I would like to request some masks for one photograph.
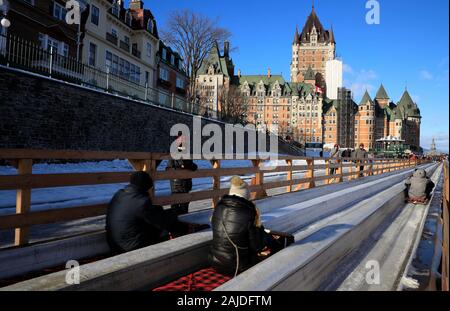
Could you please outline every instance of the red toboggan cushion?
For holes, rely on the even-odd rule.
[[[153,291],[211,291],[216,288],[220,286],[231,279],[231,277],[223,275],[217,272],[212,268],[206,268],[188,275],[180,278],[172,282],[157,288],[153,289]]]

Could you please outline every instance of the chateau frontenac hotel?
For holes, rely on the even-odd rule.
[[[328,146],[337,143],[344,148],[355,148],[362,142],[368,150],[372,150],[382,146],[377,140],[390,136],[401,139],[415,151],[420,150],[420,131],[421,117],[419,108],[406,89],[397,105],[392,101],[382,84],[372,100],[367,90],[359,104],[354,102],[351,91],[342,86],[342,62],[336,58],[336,43],[333,29],[326,30],[321,23],[313,7],[300,33],[296,28],[292,44],[290,83],[280,75],[271,74],[270,68],[264,75],[243,75],[239,69],[235,74],[235,68],[229,52],[229,43],[226,41],[222,54],[217,43],[204,62],[197,78],[198,95],[211,111],[221,111],[221,93],[231,87],[237,87],[246,100],[247,106],[247,121],[258,126],[266,125],[269,130],[276,131],[283,136],[289,136],[301,143],[322,143]]]

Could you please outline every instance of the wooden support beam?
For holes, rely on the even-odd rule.
[[[315,187],[314,174],[314,159],[308,159],[307,162],[308,168],[306,176],[306,178],[310,178],[311,180],[305,187],[306,189],[313,188]]]
[[[291,160],[286,160],[287,165],[291,168],[290,169],[287,173],[287,181],[291,181],[290,182],[289,186],[287,186],[286,190],[288,193],[292,192],[293,188],[292,180],[293,178],[293,171],[292,169],[293,165],[293,161]]]
[[[22,188],[17,190],[16,197],[16,213],[21,215],[29,213],[31,205],[31,188]],[[15,245],[19,246],[27,244],[29,241],[29,226],[22,226],[24,227],[15,228]],[[32,175],[32,167],[33,161],[30,159],[22,159],[18,161],[18,175]]]
[[[252,160],[252,164],[254,168],[258,168],[258,172],[255,174],[255,178],[252,181],[252,186],[259,186],[260,188],[253,195],[253,199],[256,200],[266,197],[267,197],[267,194],[263,187],[264,181],[264,172],[260,167],[261,161],[259,160]]]

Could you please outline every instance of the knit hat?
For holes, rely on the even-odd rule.
[[[243,198],[247,200],[250,200],[250,194],[247,183],[244,181],[238,176],[235,176],[231,178],[231,186],[229,191],[229,195],[234,195]]]
[[[138,171],[133,173],[130,178],[130,183],[135,186],[141,191],[146,192],[151,188],[153,187],[153,182],[150,176],[147,172],[142,171]]]

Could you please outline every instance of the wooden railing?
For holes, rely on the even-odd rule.
[[[449,238],[449,185],[449,165],[448,161],[444,161],[444,182],[442,196],[443,194],[442,207],[443,236],[442,257],[442,291],[449,291]]]
[[[66,173],[60,174],[33,174],[32,169],[33,162],[52,159],[63,160],[104,160],[127,159],[135,170],[147,171],[155,181],[182,178],[212,178],[212,189],[199,191],[183,194],[175,194],[167,196],[157,196],[151,192],[154,204],[165,205],[211,199],[214,207],[222,196],[229,190],[221,188],[221,177],[237,175],[254,175],[250,188],[253,199],[259,199],[267,196],[267,190],[277,188],[285,188],[285,192],[292,192],[315,187],[318,182],[326,184],[342,182],[345,178],[349,180],[359,178],[359,174],[368,175],[381,174],[418,165],[421,160],[387,159],[369,159],[356,163],[351,159],[339,159],[337,164],[331,164],[328,159],[316,158],[281,156],[278,160],[285,160],[286,165],[275,167],[271,170],[262,167],[265,160],[259,159],[253,159],[249,167],[222,168],[221,163],[228,160],[210,160],[212,169],[200,169],[194,172],[187,172],[178,170],[158,171],[157,167],[161,161],[170,159],[170,155],[153,153],[137,152],[60,151],[11,149],[0,149],[0,159],[9,160],[17,169],[17,175],[0,175],[0,190],[16,190],[16,213],[0,216],[0,230],[7,229],[15,229],[15,245],[26,245],[29,241],[29,230],[30,226],[73,220],[104,215],[106,211],[106,204],[102,204],[40,211],[31,211],[31,189],[103,184],[122,183],[128,182],[131,172]],[[276,172],[286,174],[286,180],[276,181],[264,181],[265,174]],[[294,173],[304,171],[305,175],[300,179],[294,179]],[[295,165],[294,160],[305,160],[306,165]],[[325,170],[325,176],[316,176],[317,170]],[[337,167],[334,175],[329,174],[331,165]],[[359,170],[360,165],[364,165],[364,172]],[[318,160],[325,161],[325,164],[317,164]]]

